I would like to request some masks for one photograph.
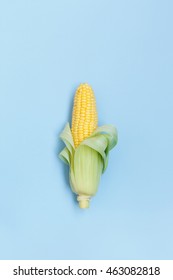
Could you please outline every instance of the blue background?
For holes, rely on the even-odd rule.
[[[0,149],[0,259],[173,259],[173,124],[173,39],[172,35],[173,19],[172,15],[173,1],[137,1],[89,0],[85,1],[75,0],[51,1],[39,0],[0,1]],[[72,99],[76,88],[81,82],[88,82],[95,91],[99,116],[99,125],[114,123],[119,131],[119,143],[111,153],[107,172],[103,175],[98,193],[93,199],[89,210],[80,210],[68,185],[68,169],[58,158],[57,153],[64,147],[58,137],[66,122],[71,120]]]

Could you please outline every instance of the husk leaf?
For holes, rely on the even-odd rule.
[[[72,191],[79,195],[83,200],[83,196],[90,197],[94,195],[97,191],[101,175],[106,169],[108,164],[109,151],[117,144],[118,137],[117,132],[114,126],[110,125],[106,125],[99,127],[92,133],[90,137],[81,142],[79,146],[75,149],[73,138],[70,127],[68,122],[60,135],[60,137],[66,146],[59,154],[60,159],[70,166],[69,175],[70,183]]]

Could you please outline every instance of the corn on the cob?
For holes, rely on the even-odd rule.
[[[97,116],[96,103],[94,93],[91,87],[87,84],[81,84],[78,88],[76,92],[74,100],[74,104],[72,118],[72,133],[75,146],[76,147],[85,139],[91,135],[97,127],[98,118]]]
[[[60,137],[64,142],[66,146],[60,153],[60,157],[64,162],[68,164],[70,168],[69,171],[70,184],[72,191],[76,193],[80,208],[88,208],[89,204],[90,198],[96,194],[98,187],[101,175],[107,168],[109,151],[117,144],[117,133],[115,128],[111,125],[106,125],[101,127],[97,127],[97,115],[95,97],[92,88],[87,84],[81,84],[78,88],[74,100],[74,104],[72,118],[72,128],[67,124],[64,130],[61,134]]]

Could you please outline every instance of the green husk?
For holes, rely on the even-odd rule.
[[[106,125],[99,127],[92,133],[90,137],[81,142],[79,146],[75,148],[71,131],[69,123],[67,123],[65,127],[60,136],[60,137],[66,146],[59,155],[60,159],[69,165],[69,170],[70,184],[72,191],[78,195],[79,206],[82,208],[86,208],[89,207],[89,202],[90,198],[96,194],[98,187],[101,175],[106,169],[108,164],[108,160],[109,152],[117,143],[117,132],[114,126],[110,125]]]

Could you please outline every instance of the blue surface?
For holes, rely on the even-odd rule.
[[[172,123],[173,117],[173,41],[172,32],[173,20],[172,13],[173,1],[109,1],[89,0],[47,1],[43,0],[31,1],[16,0],[0,2],[0,163],[0,259],[173,259],[173,127]],[[119,131],[119,143],[111,153],[107,172],[103,175],[97,196],[93,198],[90,209],[85,211],[80,210],[68,185],[68,169],[56,156],[63,146],[58,137],[66,122],[70,121],[73,96],[76,88],[82,82],[87,82],[94,88],[99,114],[99,125],[114,123]]]

